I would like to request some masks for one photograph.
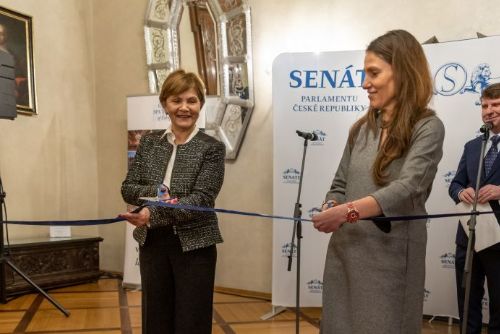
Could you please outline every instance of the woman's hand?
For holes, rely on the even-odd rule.
[[[131,212],[127,212],[119,215],[119,217],[124,219],[126,220],[133,225],[137,227],[139,227],[144,226],[149,224],[150,216],[150,211],[148,207],[143,207],[139,212],[135,213]]]
[[[337,205],[333,207],[324,209],[321,213],[317,214],[312,217],[313,225],[318,231],[328,233],[337,231],[347,220],[347,213],[354,208],[357,213],[354,221],[368,217],[374,217],[382,214],[382,210],[378,203],[373,196],[370,195],[354,201],[347,204]],[[352,205],[349,211],[348,209],[348,204]]]
[[[345,205],[339,205],[325,210],[317,214],[312,217],[313,225],[318,231],[328,233],[337,231],[346,221],[346,215],[347,209]]]

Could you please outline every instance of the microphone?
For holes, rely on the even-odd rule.
[[[488,122],[486,123],[485,123],[481,126],[480,131],[481,133],[485,133],[492,129],[492,123]]]
[[[296,131],[297,135],[307,140],[314,141],[318,140],[318,137],[316,133],[312,132],[304,132],[297,130]]]

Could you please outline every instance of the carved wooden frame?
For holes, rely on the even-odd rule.
[[[217,138],[226,144],[226,159],[236,159],[240,147],[254,107],[253,71],[252,62],[251,24],[251,15],[250,8],[246,0],[205,0],[216,22],[218,41],[218,66],[220,90],[220,97],[208,97],[214,103],[206,103],[207,118],[205,132]],[[150,0],[145,19],[145,34],[149,87],[151,93],[158,93],[163,82],[170,72],[180,67],[179,26],[183,11],[183,4],[198,0]]]

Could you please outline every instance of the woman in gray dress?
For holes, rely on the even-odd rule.
[[[332,234],[328,248],[324,272],[322,329],[322,334],[400,334],[405,333],[416,334],[421,332],[425,272],[426,230],[426,220],[396,221],[384,226],[362,219],[379,215],[392,216],[417,215],[426,214],[425,203],[429,195],[442,153],[444,134],[443,124],[428,107],[432,94],[432,81],[426,58],[420,43],[409,33],[402,30],[393,30],[371,41],[366,51],[364,63],[365,77],[363,88],[367,90],[370,103],[369,111],[352,126],[345,149],[321,213],[313,217],[314,227],[319,231]]]

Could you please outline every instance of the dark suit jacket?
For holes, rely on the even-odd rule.
[[[223,183],[225,162],[225,145],[200,131],[187,143],[178,146],[170,184],[170,196],[179,198],[179,204],[206,207],[214,207],[215,199],[219,192]],[[162,184],[168,163],[173,151],[173,147],[163,135],[164,131],[156,131],[142,137],[133,163],[130,168],[121,188],[123,198],[129,204],[140,205],[144,202],[139,197],[156,197],[158,185]],[[134,237],[142,246],[145,242],[148,229],[163,226],[174,226],[184,251],[206,247],[222,241],[215,213],[184,210],[155,206],[150,206],[150,227],[139,227],[134,230]]]
[[[464,149],[456,174],[449,188],[449,194],[455,203],[459,203],[458,193],[463,189],[470,187],[475,188],[481,149],[482,136],[481,136],[466,143]],[[489,184],[500,185],[500,153],[493,165],[489,175],[484,175],[484,169],[483,172],[483,177],[481,178],[480,187]],[[456,244],[462,246],[466,247],[468,242],[467,236],[461,224],[459,224],[456,237]],[[499,210],[497,201],[491,201],[490,204],[493,210]],[[490,247],[500,250],[500,242]],[[497,221],[500,217],[497,214]]]

